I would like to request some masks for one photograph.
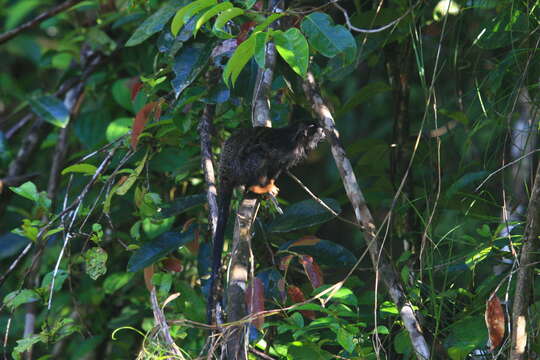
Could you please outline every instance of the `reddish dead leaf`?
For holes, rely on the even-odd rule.
[[[170,256],[162,260],[162,263],[165,269],[171,272],[181,272],[183,269],[183,267],[180,260],[179,259],[172,256]]]
[[[254,314],[259,312],[264,311],[264,287],[263,283],[261,279],[255,277],[254,280],[247,289],[245,295],[245,299],[248,310],[248,314]],[[257,329],[261,329],[264,323],[264,316],[259,316],[253,319],[252,323]]]
[[[198,226],[195,230],[194,235],[194,239],[186,244],[186,247],[194,254],[198,253],[199,245],[199,240],[200,234]],[[196,218],[189,218],[184,224],[182,228],[182,231],[186,231],[196,220]]]
[[[287,289],[287,294],[288,292],[289,297],[293,303],[300,303],[305,301],[306,300],[304,295],[300,288],[297,288],[299,287],[293,285],[289,285]],[[300,310],[301,313],[307,318],[311,320],[315,320],[315,315],[314,311],[308,310]]]
[[[309,235],[308,236],[304,236],[302,237],[298,240],[290,244],[289,248],[295,246],[313,245],[318,243],[319,241],[320,243],[320,239],[315,236]]]
[[[239,35],[237,37],[237,45],[239,45],[244,41],[246,40],[249,35],[250,30],[256,25],[256,21],[249,21],[242,24]]]
[[[143,84],[140,81],[136,80],[131,86],[131,101],[134,101]]]
[[[491,346],[490,348],[492,352],[501,345],[504,339],[505,329],[505,321],[504,310],[498,297],[493,293],[486,303],[485,320],[488,331]]]
[[[282,258],[281,259],[279,265],[280,270],[285,271],[287,271],[288,268],[294,256],[295,255],[287,255]]]
[[[128,176],[126,175],[122,175],[124,176],[121,176],[117,183],[117,185],[122,185],[128,178]]]
[[[304,270],[309,279],[312,286],[315,289],[323,285],[324,283],[323,276],[320,268],[311,256],[305,255],[300,256],[300,261],[304,268]]]
[[[144,269],[144,278],[145,284],[149,292],[154,288],[154,285],[152,283],[152,277],[154,273],[154,270],[153,265],[151,265],[145,268]]]
[[[136,115],[133,125],[131,140],[131,145],[134,151],[136,149],[140,135],[144,129],[146,123],[149,119],[151,114],[154,113],[157,120],[161,114],[160,103],[158,102],[150,102],[143,107]]]
[[[258,11],[261,11],[263,9],[263,5],[264,7],[263,1],[258,1],[254,4],[253,8]]]
[[[281,297],[281,301],[285,303],[286,299],[287,296],[285,288],[286,288],[285,280],[282,278],[280,278],[277,283],[277,286]]]

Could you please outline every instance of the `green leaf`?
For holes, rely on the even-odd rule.
[[[111,294],[123,287],[133,278],[134,274],[126,272],[118,272],[120,273],[115,273],[108,276],[103,283],[103,288],[106,294]]]
[[[12,311],[21,305],[27,303],[34,302],[40,299],[39,295],[33,290],[27,289],[20,289],[22,290],[17,290],[9,293],[4,297],[3,302],[8,308]]]
[[[139,176],[141,173],[145,165],[148,158],[149,151],[148,150],[135,169],[128,177],[116,190],[116,194],[121,196],[125,195],[136,181]]]
[[[28,181],[21,185],[17,187],[9,187],[12,191],[21,196],[25,198],[33,201],[36,202],[39,200],[39,194],[35,185],[33,182]]]
[[[77,116],[77,120],[74,124],[75,133],[80,142],[85,145],[86,145],[90,150],[105,140],[104,134],[108,125],[110,122],[109,111],[107,107],[94,106],[93,109],[85,111]]]
[[[272,23],[278,19],[285,15],[285,13],[274,13],[271,15],[253,29],[253,33],[260,32],[258,31],[263,31]]]
[[[277,51],[281,56],[299,76],[305,77],[308,67],[309,53],[308,42],[302,34],[297,28],[291,28],[285,32],[277,31],[272,32]]]
[[[35,98],[30,98],[29,101],[31,107],[34,113],[45,121],[62,128],[66,127],[69,121],[70,113],[69,115],[69,110],[65,107],[64,103],[55,97],[50,95],[46,95]]]
[[[162,208],[159,211],[156,217],[159,218],[165,218],[179,215],[180,214],[198,206],[205,204],[207,200],[206,194],[198,194],[196,195],[191,195],[179,198],[178,198],[167,204]]]
[[[261,69],[265,67],[266,55],[266,44],[269,38],[269,34],[266,32],[256,32],[251,35],[255,38],[254,53],[254,58],[258,65]]]
[[[153,239],[171,229],[174,223],[175,218],[171,217],[162,219],[154,219],[149,217],[144,219],[142,223],[142,228],[146,235],[149,239]]]
[[[309,227],[326,222],[334,218],[334,215],[321,205],[312,199],[309,199],[292,205],[286,208],[283,214],[272,221],[268,224],[268,231],[273,232],[287,232]],[[341,209],[337,201],[333,199],[324,198],[323,202],[336,212],[340,213]]]
[[[239,8],[231,8],[226,10],[219,14],[214,24],[213,29],[213,33],[220,38],[225,39],[232,38],[233,36],[225,31],[223,28],[227,22],[236,17],[244,14],[244,10]]]
[[[105,274],[107,270],[106,263],[108,258],[108,254],[103,248],[99,247],[92,247],[85,252],[83,256],[85,261],[85,272],[94,280]]]
[[[37,334],[17,340],[17,345],[13,349],[12,354],[13,360],[20,360],[22,354],[32,348],[36,344],[40,342],[46,342],[45,337],[41,334]]]
[[[348,288],[343,287],[339,289],[339,290],[332,294],[331,300],[336,302],[347,305],[358,306],[359,302],[355,294]],[[330,285],[326,285],[318,288],[316,292],[319,293],[325,290],[330,287]],[[327,299],[330,297],[330,293],[329,293],[322,296],[323,299]]]
[[[449,187],[445,194],[445,198],[451,198],[462,189],[475,183],[479,180],[484,178],[490,173],[486,171],[479,171],[477,172],[469,173],[464,175]]]
[[[212,17],[223,11],[227,10],[233,7],[232,3],[231,3],[227,1],[218,4],[205,12],[197,21],[195,27],[193,34],[196,35],[196,34],[205,23],[209,21]]]
[[[355,264],[357,259],[349,250],[338,244],[327,240],[319,239],[315,237],[305,237],[299,240],[288,242],[280,247],[280,250],[286,250],[296,253],[309,255],[315,258],[319,264],[329,266],[333,268],[342,267],[349,267]]]
[[[354,336],[343,328],[341,326],[338,330],[337,335],[337,340],[340,345],[347,351],[351,353],[355,350]]]
[[[67,278],[69,274],[67,271],[59,269],[56,274],[55,278],[54,279],[54,287],[53,291],[56,292],[60,290],[61,289],[64,282]],[[50,286],[51,286],[54,273],[54,271],[51,271],[45,275],[42,281],[41,286],[43,288],[48,292],[50,291]]]
[[[77,164],[69,166],[62,170],[61,174],[64,175],[68,173],[82,173],[90,175],[96,174],[95,173],[97,169],[95,165],[84,163],[80,163],[82,164]]]
[[[193,16],[199,12],[213,5],[217,4],[217,0],[197,0],[192,2],[188,5],[183,7],[177,11],[171,23],[171,33],[176,37],[179,31],[188,20]]]
[[[307,36],[312,47],[324,56],[330,58],[335,56],[340,53],[348,51],[354,51],[356,54],[356,43],[351,33],[344,27],[340,25],[333,25],[333,20],[329,15],[320,12],[316,12],[305,17],[301,24],[302,32]]]
[[[250,36],[247,40],[241,43],[237,48],[227,63],[223,72],[223,79],[225,83],[228,87],[232,83],[233,87],[240,73],[244,67],[254,54],[255,48],[255,37]]]
[[[179,247],[193,240],[194,238],[194,231],[192,227],[190,229],[182,233],[179,231],[173,231],[164,233],[154,240],[145,244],[134,253],[129,260],[128,265],[128,272],[136,272],[152,264],[161,258],[165,256]]]
[[[13,28],[23,21],[27,15],[33,11],[34,9],[43,3],[39,0],[26,0],[24,1],[19,1],[11,3],[11,7],[10,5],[7,9],[7,11],[4,7],[3,12],[4,22],[3,27],[4,31],[9,30]],[[7,3],[3,5],[7,7]]]
[[[448,330],[449,333],[445,340],[444,345],[448,350],[451,359],[456,360],[461,360],[466,359],[471,350],[478,347],[484,346],[487,340],[488,335],[485,326],[485,322],[483,316],[468,316],[452,324]]]
[[[107,141],[111,142],[129,133],[132,127],[133,123],[133,118],[124,117],[116,119],[109,124],[106,130],[106,137]]]
[[[112,84],[111,90],[114,100],[125,109],[132,113],[133,111],[133,105],[131,99],[131,92],[130,85],[133,81],[130,79],[119,79]]]
[[[175,78],[171,82],[177,98],[199,75],[206,66],[210,58],[214,46],[214,42],[210,41],[202,42],[193,43],[187,46],[183,47],[180,53],[176,55],[173,65],[173,70],[175,74]]]
[[[160,31],[169,20],[175,14],[176,10],[188,2],[188,0],[171,0],[163,5],[160,9],[146,19],[135,31],[125,44],[126,47],[134,46],[143,42],[151,36]]]
[[[320,348],[317,344],[306,341],[295,341],[288,344],[287,359],[306,359],[327,360],[334,359],[333,355]]]
[[[530,21],[529,16],[517,7],[503,12],[502,12],[500,16],[492,16],[484,25],[480,25],[480,31],[473,44],[485,49],[495,49],[508,46],[521,39],[529,33],[528,25]]]
[[[476,266],[478,264],[487,258],[493,248],[492,246],[488,246],[476,251],[467,258],[465,259],[465,263],[469,268],[469,269],[473,270]]]

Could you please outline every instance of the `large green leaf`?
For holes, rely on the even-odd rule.
[[[240,73],[245,66],[254,54],[255,50],[255,36],[250,36],[247,40],[241,43],[237,48],[232,56],[227,63],[223,72],[223,79],[225,83],[229,86],[230,84],[234,85]]]
[[[11,190],[20,196],[33,201],[36,202],[39,200],[39,193],[36,186],[33,182],[28,181],[17,187],[10,187],[10,191]]]
[[[135,272],[140,270],[152,264],[161,258],[165,256],[179,247],[193,240],[194,238],[194,232],[193,228],[191,228],[185,232],[176,231],[166,232],[150,242],[145,244],[132,255],[128,262],[128,271]]]
[[[226,39],[234,37],[223,29],[223,28],[227,22],[236,17],[244,14],[244,10],[239,8],[230,8],[220,13],[217,18],[214,24],[213,29],[213,33],[220,38]]]
[[[69,111],[66,107],[62,101],[55,97],[50,95],[45,95],[34,98],[30,98],[29,101],[31,107],[35,114],[37,115],[47,122],[59,127],[64,128],[67,126],[69,119]]]
[[[178,10],[175,15],[171,23],[171,32],[175,37],[179,31],[190,18],[195,15],[199,12],[213,5],[217,4],[217,0],[196,0]]]
[[[315,12],[304,18],[301,25],[302,32],[307,36],[312,47],[324,56],[331,58],[342,52],[351,52],[356,53],[356,43],[351,33],[344,27],[340,25],[333,25],[333,21],[329,15],[319,12]]]
[[[34,302],[40,299],[40,297],[34,290],[28,289],[22,289],[20,290],[16,290],[7,294],[3,299],[3,303],[11,310],[13,310],[19,306],[26,303]]]
[[[329,221],[335,216],[317,202],[311,199],[309,199],[292,205],[286,208],[283,214],[272,221],[268,224],[268,231],[273,232],[287,232],[312,226]],[[327,198],[322,200],[337,213],[341,212],[340,206],[336,200]]]
[[[315,258],[319,264],[325,265],[336,268],[337,267],[349,267],[355,264],[357,259],[349,250],[338,244],[331,241],[325,240],[312,236],[307,236],[297,240],[288,242],[279,247],[280,251],[288,251],[296,253],[309,255]]]
[[[151,36],[160,31],[169,20],[175,14],[177,10],[188,2],[188,0],[171,0],[163,5],[160,9],[146,19],[135,31],[126,43],[126,47],[138,45],[143,42]]]
[[[178,215],[193,208],[201,205],[206,202],[206,194],[198,194],[196,195],[191,195],[178,198],[173,201],[162,208],[161,209],[157,216],[159,218],[164,218]]]
[[[279,31],[272,32],[277,51],[281,56],[291,67],[297,74],[303,77],[305,76],[308,68],[309,52],[308,42],[302,34],[297,28],[291,28],[285,32]]]
[[[197,42],[184,47],[174,59],[173,70],[175,74],[175,78],[172,80],[172,84],[176,97],[178,97],[186,87],[187,87],[197,78],[208,62],[213,48],[214,43],[210,40],[205,42]]]
[[[193,33],[196,34],[200,28],[214,16],[218,15],[220,13],[233,7],[232,3],[231,3],[227,1],[218,4],[205,12],[197,21]]]

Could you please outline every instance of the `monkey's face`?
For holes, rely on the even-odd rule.
[[[324,140],[325,137],[323,129],[318,123],[314,122],[310,122],[305,124],[304,125],[300,132],[301,134],[301,138],[299,142],[303,144],[308,150],[312,150],[317,146],[320,141]]]

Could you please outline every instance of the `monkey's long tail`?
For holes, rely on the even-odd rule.
[[[219,279],[220,279],[219,272],[221,265],[225,231],[229,215],[230,202],[232,197],[233,187],[226,184],[221,184],[218,202],[218,217],[215,235],[213,241],[213,253],[211,274],[210,281],[210,289],[207,306],[207,319],[209,324],[212,324],[213,317],[212,314],[216,311],[217,297],[217,291]],[[216,322],[218,317],[216,312]]]

